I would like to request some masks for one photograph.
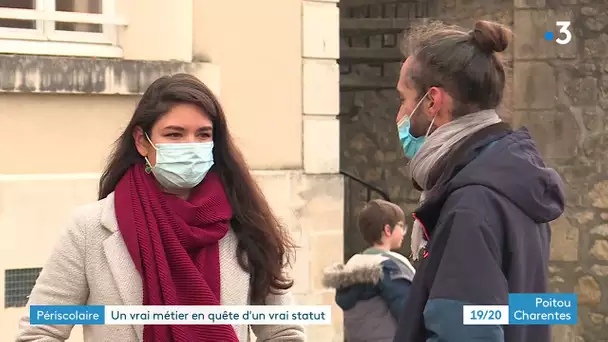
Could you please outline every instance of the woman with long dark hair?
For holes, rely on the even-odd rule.
[[[260,189],[250,173],[242,155],[232,141],[221,105],[211,91],[194,76],[180,74],[159,78],[144,93],[129,124],[119,139],[100,180],[99,201],[78,209],[71,223],[59,240],[30,295],[29,305],[292,305],[289,290],[294,282],[284,274],[294,247],[286,232],[272,212]],[[104,326],[84,326],[84,341],[199,342],[203,341],[224,342],[249,341],[249,326],[191,325]],[[30,325],[27,314],[22,320],[18,341],[66,341],[73,326],[59,325]],[[251,327],[258,341],[306,341],[302,327],[293,325]]]

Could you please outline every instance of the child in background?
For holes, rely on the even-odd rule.
[[[347,342],[392,342],[397,328],[397,323],[404,306],[415,270],[406,257],[391,251],[401,247],[406,230],[403,210],[395,204],[381,200],[371,200],[361,211],[358,218],[358,224],[361,234],[370,247],[361,253],[355,255],[345,264],[336,264],[327,268],[324,273],[323,282],[326,287],[336,289],[336,302],[344,312],[345,333]]]

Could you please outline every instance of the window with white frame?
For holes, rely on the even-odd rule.
[[[117,43],[117,27],[126,24],[116,17],[115,0],[0,0],[0,53],[54,55],[112,57],[117,58],[122,56],[122,51]]]

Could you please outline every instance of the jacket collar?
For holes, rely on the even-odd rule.
[[[110,193],[102,202],[101,221],[102,226],[112,234],[104,240],[103,247],[109,268],[119,293],[124,305],[142,305],[143,299],[142,281],[140,275],[137,271],[120,233],[117,222],[115,211],[114,193]],[[143,326],[133,326],[138,337],[138,341],[143,341]]]
[[[115,200],[114,202],[115,195],[113,191],[103,200],[101,216],[101,222],[102,226],[111,232],[114,233],[118,231],[118,226],[115,211]]]
[[[432,237],[436,225],[439,218],[442,207],[450,194],[456,190],[449,182],[472,161],[480,155],[488,145],[512,133],[512,128],[507,124],[502,122],[487,127],[475,133],[458,145],[449,153],[441,164],[441,170],[433,170],[440,173],[433,177],[437,180],[434,186],[429,192],[426,199],[415,212],[415,216],[423,225],[429,237]]]

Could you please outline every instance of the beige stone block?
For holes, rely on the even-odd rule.
[[[298,171],[268,171],[258,170],[253,173],[271,207],[275,213],[290,230],[292,239],[297,246],[289,273],[294,278],[294,286],[291,290],[296,294],[305,294],[311,291],[311,247],[309,234],[318,231],[327,231],[342,232],[343,212],[343,183],[341,175],[305,175]]]
[[[302,2],[287,0],[242,1],[236,2],[221,0],[194,0],[189,15],[193,18],[194,41],[189,42],[193,47],[195,61],[208,61],[221,66],[221,99],[232,134],[252,169],[302,169],[302,71],[302,37]],[[271,129],[273,134],[266,134]]]
[[[98,178],[96,174],[75,174],[73,175],[44,175],[0,176],[0,229],[3,233],[3,237],[0,241],[0,270],[15,268],[42,267],[50,253],[60,233],[69,221],[76,207],[96,201]]]
[[[556,105],[557,99],[556,76],[554,70],[548,63],[540,62],[535,62],[519,61],[515,63],[513,79],[513,102],[516,109],[522,108],[531,109],[553,109]]]
[[[131,0],[129,1],[116,1],[116,12],[127,19],[128,26],[118,29],[118,40],[124,52],[124,58],[131,60],[148,60],[152,61],[165,60],[191,61],[193,49],[193,0],[186,0],[173,3],[161,0]],[[164,18],[160,22],[157,18]]]
[[[608,277],[608,265],[592,265],[590,269],[591,272],[599,277]]]
[[[102,169],[112,144],[118,137],[130,119],[138,100],[137,96],[127,96],[53,95],[6,94],[2,94],[0,109],[0,154],[5,162],[0,163],[0,174],[30,174],[98,172]],[[9,148],[14,142],[19,142],[18,148]],[[41,153],[42,148],[49,153]]]
[[[589,198],[593,206],[597,208],[604,209],[608,209],[608,181],[601,181],[593,186],[592,190],[589,193]]]
[[[327,267],[335,263],[343,263],[343,234],[341,230],[340,232],[317,234],[311,235],[311,280],[312,290],[327,290],[322,284],[323,271]]]
[[[558,261],[578,261],[579,231],[579,230],[571,225],[565,217],[562,216],[551,223],[551,232],[552,230],[550,256],[551,260]]]
[[[607,259],[608,261],[608,241],[606,240],[596,240],[593,245],[590,251],[590,254],[597,259],[606,261]]]
[[[344,212],[344,180],[342,176],[338,174],[331,175],[306,175],[298,182],[293,186],[294,206],[297,206],[297,219],[303,232],[318,232],[341,231],[343,226]]]
[[[339,114],[339,100],[340,96],[339,89],[339,68],[335,59],[309,59],[305,58],[303,61],[303,114],[327,115],[334,116]]]
[[[292,194],[291,195],[292,178],[297,176],[298,172],[292,171],[274,170],[270,171],[256,170],[253,174],[264,195],[275,215],[278,216],[284,226],[294,234],[300,231],[300,226],[295,213],[295,209],[291,200]]]
[[[597,313],[590,313],[589,316],[590,320],[596,325],[604,323],[605,316],[601,314]]]
[[[552,328],[552,336],[553,334],[552,341],[555,342],[582,342],[586,341],[580,336],[580,331],[581,325],[553,325]]]
[[[297,245],[291,268],[290,273],[294,280],[294,285],[291,292],[296,295],[303,295],[310,292],[310,280],[311,282],[310,274],[311,270],[310,266],[311,260],[310,244],[308,240],[308,233],[302,232],[296,236],[300,237],[295,242]],[[297,304],[305,304],[298,301]]]
[[[210,63],[193,63],[193,69],[192,74],[198,78],[208,87],[209,87],[214,94],[219,97],[220,95],[221,86],[220,69],[219,65]]]
[[[516,126],[522,125],[528,128],[540,151],[545,158],[570,158],[576,156],[580,145],[583,132],[579,128],[577,120],[573,114],[577,110],[574,108],[570,108],[570,112],[559,110],[526,110],[516,115],[517,119]]]
[[[546,6],[546,0],[515,0],[514,4],[516,9],[517,8],[542,8]]]
[[[575,287],[575,291],[578,295],[579,305],[582,304],[595,305],[600,303],[601,297],[601,290],[599,285],[597,281],[591,276],[582,276],[578,281]]]
[[[604,237],[608,237],[608,224],[603,224],[593,228],[590,232],[591,234],[596,235],[602,236]]]
[[[294,298],[297,305],[320,305],[323,301],[323,292],[315,292],[317,293],[298,294],[294,294]]]
[[[335,2],[329,2],[303,1],[303,57],[336,59],[339,58],[339,10]]]
[[[568,9],[557,11],[550,10],[524,9],[514,10],[514,23],[513,25],[515,37],[514,42],[514,55],[515,59],[533,59],[554,58],[558,57],[567,58],[575,58],[577,55],[577,38],[573,31],[572,27],[569,28],[572,33],[572,39],[567,45],[560,45],[553,40],[548,42],[544,37],[545,32],[550,31],[554,33],[555,37],[564,37],[559,32],[560,27],[556,26],[556,21],[572,21],[573,14]]]
[[[325,292],[321,295],[322,297],[322,305],[330,305],[331,307],[332,318],[331,321],[332,326],[334,329],[334,336],[337,335],[341,337],[343,333],[343,310],[336,304],[335,297],[335,290],[330,292]]]
[[[303,157],[304,171],[308,174],[316,174],[339,173],[339,155],[340,151],[339,136],[339,121],[334,118],[312,117],[304,116],[304,135],[303,147],[304,153]]]
[[[595,216],[595,213],[591,211],[581,211],[583,212],[578,212],[573,214],[572,217],[580,224],[585,224],[593,220]]]

